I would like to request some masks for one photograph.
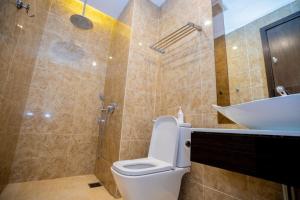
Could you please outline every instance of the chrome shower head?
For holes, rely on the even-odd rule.
[[[75,14],[70,17],[70,22],[71,20],[72,24],[78,28],[86,30],[91,29],[93,28],[93,24],[89,19],[84,16],[76,14]]]
[[[85,16],[85,12],[86,8],[87,0],[85,0],[84,3],[82,15],[76,14],[75,14],[70,17],[70,22],[71,20],[72,24],[78,28],[86,30],[91,29],[93,28],[93,24],[91,20],[86,17]]]

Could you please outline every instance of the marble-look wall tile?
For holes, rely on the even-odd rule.
[[[238,199],[232,196],[227,195],[218,191],[214,190],[210,188],[204,187],[204,200],[236,200]]]
[[[249,192],[251,195],[251,199],[254,200],[258,199],[261,200],[283,200],[284,198],[282,192],[282,185],[273,182],[260,179],[252,177],[249,177],[248,180],[249,188]]]
[[[12,182],[21,182],[25,181],[55,178],[69,176],[73,176],[79,174],[88,174],[94,170],[96,149],[97,137],[93,136],[88,137],[83,135],[75,135],[71,137],[67,135],[46,134],[42,135],[34,134],[21,134],[19,140],[15,157],[17,158],[14,162],[12,169],[12,174],[10,178]]]
[[[197,181],[192,178],[189,177],[185,175],[183,178],[182,183],[182,185],[179,197],[180,200],[204,200],[204,188],[202,184],[201,184]]]
[[[283,199],[282,188],[280,184],[269,181],[240,174],[220,169],[207,166],[204,166],[204,182],[205,186],[211,189],[235,199],[247,199],[252,200],[257,199],[261,200],[268,199]]]
[[[52,0],[48,6],[47,1],[33,4],[42,8],[46,16],[44,23],[40,22],[44,26],[40,33],[41,37],[38,44],[38,38],[26,34],[28,40],[22,39],[30,47],[20,50],[25,50],[32,55],[31,45],[37,44],[37,54],[24,60],[33,68],[32,77],[28,83],[29,90],[22,122],[19,139],[12,167],[11,182],[15,182],[45,179],[93,173],[95,166],[99,129],[97,122],[100,104],[99,93],[104,93],[105,76],[106,74],[108,53],[112,28],[116,21],[110,17],[88,6],[86,16],[92,20],[94,25],[93,29],[87,31],[78,29],[70,23],[69,18],[72,14],[80,12],[82,7],[80,2],[68,0]],[[27,73],[23,72],[19,76],[28,77]],[[28,21],[28,26],[35,23]],[[19,73],[12,72],[16,77]],[[13,92],[13,96],[19,93]]]
[[[130,1],[120,16],[118,20],[113,26],[111,39],[108,56],[110,58],[107,63],[107,71],[105,79],[105,85],[104,89],[105,99],[105,106],[113,102],[117,103],[118,107],[114,113],[109,117],[105,126],[100,131],[100,135],[98,147],[98,154],[96,162],[95,173],[96,175],[110,193],[116,197],[120,197],[111,172],[111,167],[114,161],[119,160],[121,137],[121,128],[126,124],[122,123],[125,97],[125,88],[127,76],[128,60],[130,42],[132,30],[131,31],[131,26],[133,7],[133,1]]]
[[[114,180],[113,176],[111,172],[111,166],[112,166],[111,162],[105,160],[101,158],[99,158],[96,163],[95,172],[95,173],[97,176],[97,177],[105,187],[108,191],[116,197],[120,197],[120,195],[117,190],[116,184]]]
[[[30,2],[36,5],[37,9],[44,11],[35,13],[38,17],[36,21],[30,18],[24,12],[18,11],[15,7],[15,1],[9,0],[5,0],[1,2],[0,9],[0,93],[0,147],[0,155],[1,159],[0,164],[0,193],[2,189],[8,183],[16,147],[18,140],[21,124],[32,75],[35,61],[37,57],[39,47],[41,40],[47,14],[46,10],[49,8],[49,1],[38,2],[34,0]]]
[[[147,155],[151,132],[152,120],[154,116],[156,81],[158,65],[157,61],[158,57],[149,47],[152,42],[157,40],[158,34],[159,12],[159,8],[147,0],[139,1],[135,0],[131,0],[120,16],[112,31],[112,38],[109,52],[110,60],[108,60],[108,65],[105,83],[105,94],[106,98],[105,103],[107,105],[112,102],[118,103],[118,109],[113,113],[106,126],[104,131],[100,132],[99,154],[96,163],[96,168],[95,172],[97,176],[103,183],[110,193],[117,197],[120,195],[118,192],[110,170],[111,165],[116,161],[120,159],[129,159],[143,157]],[[103,175],[103,171],[107,173]]]
[[[250,197],[248,191],[248,177],[244,175],[239,174],[217,168],[210,167],[208,166],[204,166],[204,181],[205,185],[209,187],[225,193],[230,194],[235,197],[241,199],[249,199]]]
[[[122,127],[119,159],[123,160],[130,159],[135,159],[147,156],[151,135],[155,109],[156,84],[159,62],[157,54],[148,47],[154,42],[158,40],[159,30],[159,21],[160,9],[151,2],[147,0],[138,1],[133,1],[132,30],[132,34],[129,51],[124,102],[124,113],[122,123]]]
[[[215,127],[216,123],[211,119],[214,113],[210,105],[215,103],[215,78],[213,54],[213,43],[211,35],[212,29],[204,27],[203,32],[193,34],[169,48],[166,54],[161,56],[161,66],[162,72],[160,76],[162,83],[158,87],[157,91],[161,93],[156,96],[161,97],[159,106],[163,108],[155,108],[162,111],[155,114],[161,115],[170,114],[175,116],[180,105],[183,109],[187,120],[195,126],[200,127]],[[203,12],[200,10],[208,8],[210,1],[202,2],[192,1],[188,3],[174,0],[169,0],[162,7],[160,22],[160,37],[167,35],[176,29],[184,25],[188,22],[192,22],[199,25],[203,25],[203,20],[211,19],[211,13],[207,11]],[[181,10],[192,10],[189,14],[183,14]],[[202,17],[200,13],[204,14]]]
[[[50,173],[52,166],[57,170],[56,165],[59,169],[59,174],[56,175],[61,177],[64,173],[64,166],[61,165],[62,161],[66,160],[67,146],[68,142],[65,137],[61,138],[48,135],[43,135],[29,134],[25,135],[21,134],[18,142],[18,146],[16,151],[14,163],[12,169],[12,174],[10,178],[12,182],[20,182],[32,180],[37,180],[42,178],[40,177],[52,176],[50,177],[55,178],[54,173]],[[47,161],[49,165],[44,165]],[[60,142],[57,145],[56,142]],[[54,147],[57,149],[52,149]]]
[[[150,145],[150,144],[149,140],[124,140],[122,139],[121,143],[120,156],[120,160],[126,160],[137,159],[147,157],[148,153],[148,148]]]
[[[67,153],[67,162],[65,176],[73,176],[76,174],[89,174],[95,171],[95,157],[97,149],[98,137],[96,136],[88,136],[88,137],[84,135],[74,135],[71,139],[69,146],[70,144],[70,146]]]

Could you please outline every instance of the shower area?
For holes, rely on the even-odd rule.
[[[1,56],[0,87],[0,159],[0,180],[1,190],[8,183],[22,182],[72,176],[86,174],[93,174],[95,166],[97,149],[99,138],[99,125],[97,121],[101,115],[102,103],[99,94],[104,94],[105,77],[112,29],[116,20],[86,5],[85,14],[90,21],[84,21],[84,17],[79,18],[82,12],[83,4],[78,1],[70,0],[56,0],[30,1],[30,8],[27,14],[26,9],[16,9],[16,0],[3,0],[0,6],[0,52]]]
[[[161,115],[176,115],[179,105],[183,108],[187,121],[198,127],[217,127],[217,115],[209,106],[216,103],[214,58],[212,26],[205,26],[205,22],[211,19],[211,0],[193,1],[168,0],[160,7],[147,0],[129,0],[118,19],[113,18],[78,0],[29,0],[30,8],[25,7],[27,2],[17,10],[15,0],[2,0],[0,6],[0,192],[8,185],[6,184],[90,174],[94,174],[113,196],[120,197],[110,170],[112,163],[118,160],[139,158],[147,155],[152,129],[152,120]],[[163,52],[157,52],[149,47],[165,36],[184,26],[189,22],[202,26],[201,32],[193,32]],[[183,194],[187,193],[183,188]]]

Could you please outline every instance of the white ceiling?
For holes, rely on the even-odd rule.
[[[129,0],[87,0],[88,4],[97,9],[115,18],[118,18],[121,13],[126,6]]]
[[[225,30],[226,34],[246,25],[247,24],[260,18],[286,5],[296,0],[223,0],[223,3],[226,8],[224,12]]]
[[[149,0],[151,1],[156,5],[159,7],[163,5],[166,1],[167,0]]]
[[[129,0],[88,0],[88,4],[97,9],[115,18],[118,18],[127,4],[128,4]],[[159,7],[167,0],[149,0]]]

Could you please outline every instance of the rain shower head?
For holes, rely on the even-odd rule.
[[[75,14],[70,17],[70,22],[71,20],[72,24],[78,28],[86,30],[91,29],[93,28],[93,24],[91,20],[86,17],[85,16],[85,12],[86,8],[87,0],[85,0],[84,3],[82,14],[83,15]]]
[[[82,15],[76,14],[75,14],[70,17],[70,22],[71,20],[72,24],[78,28],[88,30],[88,29],[92,29],[93,28],[93,24],[89,19]]]

